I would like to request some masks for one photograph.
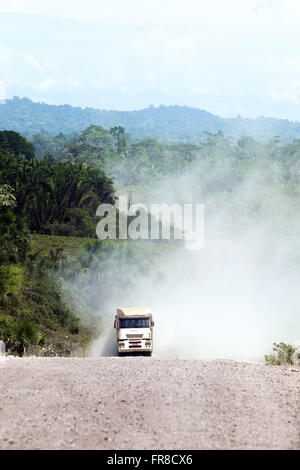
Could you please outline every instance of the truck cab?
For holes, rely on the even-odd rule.
[[[123,355],[133,353],[138,353],[151,356],[153,348],[153,330],[154,322],[152,317],[151,308],[118,308],[115,318],[114,326],[116,330],[117,343],[118,347],[118,354]]]

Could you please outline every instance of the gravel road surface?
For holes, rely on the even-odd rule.
[[[300,449],[300,370],[294,367],[275,367],[230,361],[171,360],[142,357],[108,357],[96,359],[86,358],[14,358],[0,359],[0,449],[224,449]]]

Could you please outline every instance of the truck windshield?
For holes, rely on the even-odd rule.
[[[119,324],[120,328],[148,328],[149,326],[149,318],[120,318],[119,320]]]

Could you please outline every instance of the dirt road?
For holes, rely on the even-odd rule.
[[[10,358],[0,361],[0,449],[256,449],[300,449],[300,371],[293,371],[293,367],[274,367],[229,361],[167,360],[139,357],[112,358],[95,359],[81,358]]]

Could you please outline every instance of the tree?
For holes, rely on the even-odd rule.
[[[16,132],[12,131],[8,131],[0,131],[0,149],[9,153],[11,153],[15,156],[23,156],[28,159],[34,158],[34,149],[33,145],[26,140],[26,139]]]
[[[114,203],[114,189],[112,181],[101,169],[89,167],[86,163],[67,161],[58,161],[50,154],[39,160],[33,159],[29,160],[21,156],[14,156],[2,151],[0,155],[0,202],[0,208],[5,205],[12,209],[14,198],[19,202],[14,209],[17,214],[24,217],[30,229],[45,234],[45,228],[56,221],[60,223],[70,216],[69,209],[82,209],[81,216],[84,216],[84,211],[89,215],[95,215],[97,205],[103,202]],[[13,190],[16,195],[11,195]]]
[[[117,152],[119,155],[126,151],[127,143],[125,133],[125,128],[120,126],[115,126],[117,127],[112,127],[110,130],[110,132],[113,136],[116,143]]]
[[[16,199],[14,195],[13,194],[14,190],[11,186],[6,184],[2,184],[1,186],[0,184],[0,211],[6,209],[12,209],[16,207]]]

